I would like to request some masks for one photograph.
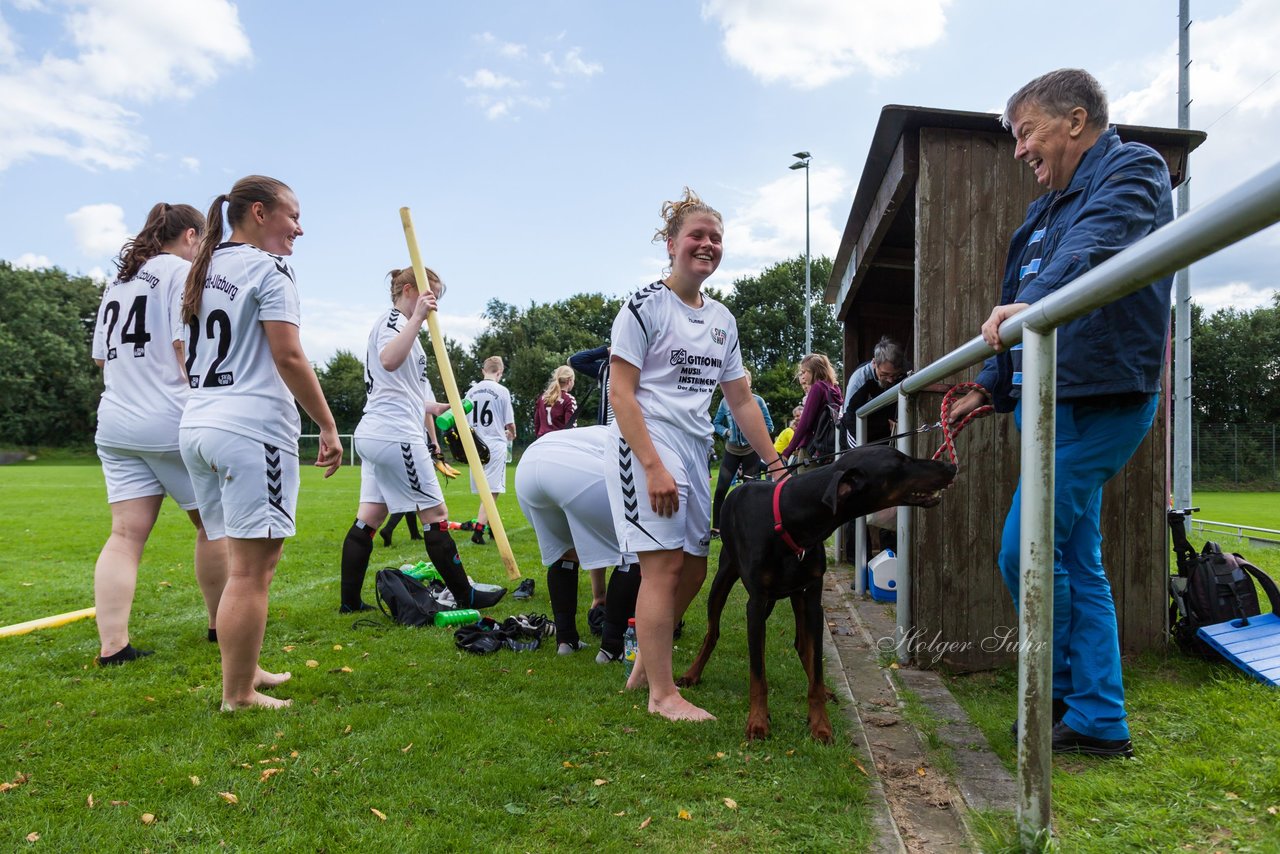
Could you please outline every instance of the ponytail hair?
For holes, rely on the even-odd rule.
[[[153,257],[163,253],[164,247],[181,236],[189,229],[195,229],[198,235],[204,232],[205,219],[197,209],[187,204],[172,205],[161,202],[152,207],[141,230],[124,244],[114,262],[117,269],[117,281],[127,281],[133,279],[144,264]]]
[[[562,365],[554,370],[551,379],[542,396],[543,400],[549,408],[555,405],[560,399],[573,379],[574,375],[573,369],[567,365]]]
[[[184,323],[189,323],[199,315],[205,283],[214,249],[222,242],[224,227],[222,205],[227,204],[226,223],[234,230],[246,217],[255,203],[262,203],[268,210],[274,207],[282,192],[293,192],[287,185],[276,179],[259,175],[251,175],[238,180],[228,194],[221,194],[213,202],[208,211],[206,229],[188,275],[183,294],[181,318]]]

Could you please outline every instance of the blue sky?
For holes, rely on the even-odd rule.
[[[591,290],[620,296],[658,277],[666,258],[652,237],[661,203],[690,184],[726,216],[725,258],[712,283],[722,286],[804,249],[804,174],[788,170],[793,151],[811,151],[812,253],[834,255],[881,107],[890,103],[997,112],[1010,92],[1041,72],[1069,65],[1091,69],[1111,96],[1113,121],[1176,126],[1177,0],[1079,1],[1067,13],[998,0],[652,0],[644,3],[489,0],[468,4],[433,2],[228,2],[211,0],[0,0],[0,259],[100,275],[155,201],[186,202],[203,209],[243,174],[264,173],[288,182],[300,198],[304,231],[293,256],[303,301],[303,342],[312,360],[323,361],[339,348],[361,353],[370,323],[386,306],[385,272],[408,263],[397,209],[411,206],[425,259],[451,287],[441,308],[445,333],[467,342],[482,325],[479,314],[490,297],[522,305]],[[1280,132],[1280,9],[1266,0],[1206,3],[1192,2],[1192,125],[1210,134],[1192,160],[1192,206],[1205,203],[1272,164]],[[1274,228],[1192,268],[1193,294],[1206,307],[1262,305],[1280,282],[1280,231]]]

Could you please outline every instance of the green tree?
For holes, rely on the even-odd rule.
[[[96,423],[96,407],[103,388],[101,373],[92,361],[92,336],[102,288],[90,278],[70,275],[57,268],[24,271],[0,260],[0,400],[0,433],[6,442],[24,445],[71,445],[91,443]]]
[[[543,304],[532,303],[524,310],[498,300],[490,300],[484,314],[489,327],[477,337],[472,349],[475,366],[474,379],[479,379],[482,360],[493,355],[502,356],[507,366],[504,383],[512,393],[519,442],[527,442],[533,439],[533,409],[535,400],[545,388],[554,369],[566,363],[569,356],[580,350],[599,346],[608,340],[613,322],[622,302],[597,293],[576,295],[553,303]],[[584,394],[589,389],[576,389],[580,405],[589,405]]]
[[[723,294],[711,288],[708,293],[725,304],[736,318],[744,361],[753,374],[753,390],[765,400],[775,421],[775,432],[785,426],[791,409],[802,401],[801,389],[795,380],[796,367],[804,353],[804,319],[805,259],[801,256],[766,267],[760,274],[735,280],[731,290]],[[813,301],[811,307],[813,351],[828,355],[836,369],[838,377],[842,377],[843,332],[834,315],[834,307],[821,302],[820,290],[831,274],[832,261],[825,256],[811,259],[811,276]]]
[[[1194,410],[1197,420],[1208,423],[1262,424],[1280,421],[1280,395],[1275,392],[1280,385],[1280,294],[1276,294],[1271,305],[1247,311],[1224,307],[1206,318],[1200,306],[1192,304],[1192,389]]]
[[[316,372],[340,433],[352,433],[361,418],[366,400],[366,374],[363,362],[348,350],[339,350],[325,365]]]

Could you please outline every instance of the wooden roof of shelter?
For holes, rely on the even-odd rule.
[[[849,303],[874,259],[883,264],[913,266],[911,248],[914,235],[910,223],[897,215],[910,197],[913,186],[885,187],[885,178],[893,166],[900,139],[925,127],[1007,134],[998,114],[887,104],[882,110],[824,295],[824,303],[837,305],[837,317],[843,320]],[[1115,125],[1122,140],[1146,143],[1164,154],[1169,165],[1173,187],[1178,186],[1186,176],[1185,154],[1199,146],[1207,136],[1200,131],[1128,125]],[[863,257],[853,257],[859,248]],[[1180,159],[1175,152],[1185,152]]]

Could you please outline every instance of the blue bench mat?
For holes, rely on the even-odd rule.
[[[1274,686],[1280,685],[1280,618],[1273,612],[1249,619],[1247,625],[1240,626],[1238,619],[1200,628],[1196,634],[1218,651],[1228,660],[1245,672],[1264,683]]]

